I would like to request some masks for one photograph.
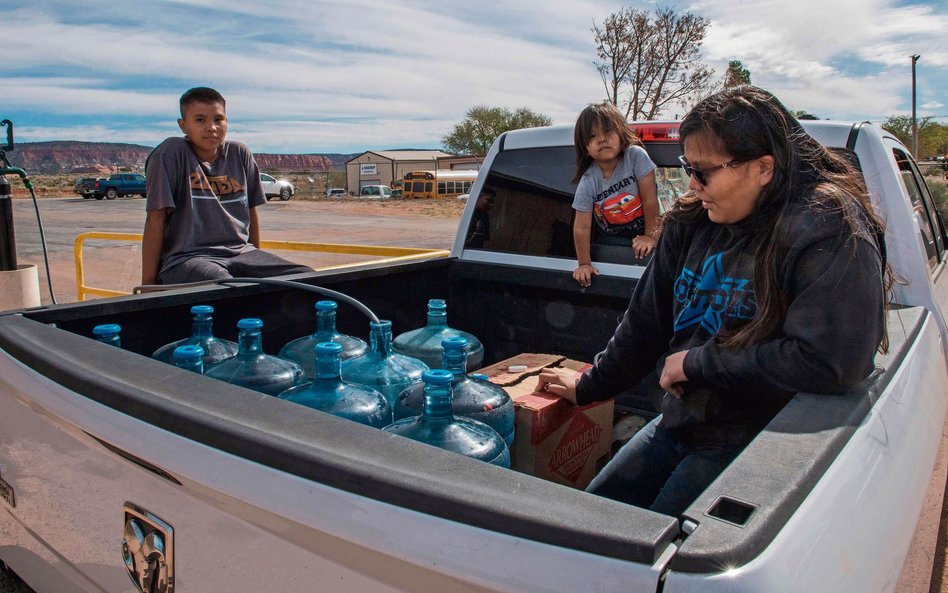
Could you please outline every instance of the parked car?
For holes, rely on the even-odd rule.
[[[262,173],[260,175],[265,194],[268,200],[274,197],[278,197],[283,201],[289,200],[295,193],[295,188],[289,181],[283,180],[279,180],[268,174]]]
[[[90,199],[94,198],[97,190],[96,187],[96,183],[106,180],[102,177],[81,177],[74,183],[74,192],[86,199]]]
[[[344,197],[348,196],[348,192],[344,189],[340,188],[331,188],[326,190],[325,197]]]
[[[396,189],[393,189],[390,196],[392,198],[402,198],[403,196],[403,190],[400,188]]]
[[[390,187],[385,185],[366,185],[361,188],[359,195],[361,197],[387,198],[391,197],[392,191]]]

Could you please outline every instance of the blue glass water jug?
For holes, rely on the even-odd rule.
[[[245,318],[238,321],[238,352],[236,356],[229,358],[206,369],[204,375],[217,379],[275,396],[289,388],[300,384],[303,380],[303,371],[296,363],[263,353],[262,344],[262,320],[255,318]]]
[[[203,364],[204,349],[200,346],[192,344],[187,344],[174,349],[172,358],[176,366],[183,369],[200,374],[204,374],[204,362]]]
[[[342,346],[335,342],[321,342],[314,347],[315,355],[315,378],[311,383],[294,387],[280,394],[280,398],[334,415],[377,428],[381,428],[391,423],[392,419],[391,409],[384,396],[377,390],[364,386],[343,381],[340,374]]]
[[[466,374],[468,355],[465,350],[468,342],[465,338],[458,336],[443,340],[442,368],[451,372],[453,376],[452,387],[452,413],[457,417],[468,417],[485,423],[501,435],[508,446],[512,446],[514,435],[514,421],[515,409],[512,401],[505,391],[488,380],[479,379]],[[414,384],[401,393],[397,399],[394,410],[396,420],[421,414],[425,405],[424,384]]]
[[[419,382],[423,372],[429,370],[429,366],[414,358],[398,354],[392,351],[392,338],[391,321],[383,320],[376,322],[370,322],[370,350],[363,355],[343,361],[341,370],[343,380],[370,387],[382,393],[391,408],[398,394],[414,382]]]
[[[117,347],[121,348],[121,342],[120,338],[121,326],[118,324],[102,324],[94,327],[92,331],[93,335],[97,341]]]
[[[484,358],[484,350],[480,341],[471,334],[449,327],[447,323],[446,302],[441,299],[430,299],[428,303],[427,326],[403,333],[396,337],[393,343],[393,350],[398,353],[419,359],[431,368],[439,368],[441,364],[441,343],[445,338],[460,336],[468,340],[469,345],[468,356],[468,364],[473,368],[479,368]]]
[[[398,420],[382,430],[506,468],[510,467],[510,458],[508,446],[497,432],[484,423],[469,418],[455,417],[452,413],[451,385],[455,375],[449,370],[439,369],[423,373],[425,403],[422,415]]]
[[[237,354],[238,346],[235,342],[214,337],[212,330],[214,308],[208,305],[195,305],[190,310],[193,317],[191,336],[165,345],[159,348],[152,354],[152,358],[174,365],[173,353],[177,347],[187,345],[199,345],[203,350],[203,365],[209,366],[222,361]]]
[[[322,300],[315,303],[316,315],[316,328],[313,334],[295,339],[285,344],[279,351],[279,356],[297,363],[304,370],[304,376],[308,379],[314,378],[315,370],[314,347],[320,342],[335,342],[342,346],[341,360],[345,360],[366,354],[367,348],[366,342],[356,337],[338,333],[336,326],[336,311],[338,306],[336,302],[329,300]]]

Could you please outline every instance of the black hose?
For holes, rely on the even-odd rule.
[[[47,282],[52,304],[57,304],[56,298],[54,293],[48,257],[48,251],[45,239],[45,235],[36,197],[31,183],[25,181],[24,183],[29,190],[31,195],[35,210],[38,224],[38,228],[41,241],[43,255],[46,272]]]

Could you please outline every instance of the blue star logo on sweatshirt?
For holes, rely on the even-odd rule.
[[[674,291],[676,300],[682,307],[675,321],[674,331],[677,332],[698,324],[712,335],[716,334],[721,327],[725,317],[744,319],[751,319],[756,314],[757,308],[754,292],[748,288],[749,279],[731,278],[725,276],[722,262],[723,252],[710,256],[704,263],[699,274],[685,267],[675,282]]]

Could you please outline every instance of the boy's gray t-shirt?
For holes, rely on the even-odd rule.
[[[172,207],[166,222],[160,268],[163,271],[193,256],[207,256],[230,257],[255,248],[249,241],[250,209],[266,202],[258,167],[249,149],[240,142],[225,141],[218,157],[213,163],[200,162],[185,138],[175,137],[166,140],[153,150],[146,161],[146,211]]]
[[[579,212],[592,212],[599,227],[608,234],[626,236],[643,232],[644,213],[638,188],[638,181],[653,171],[656,167],[644,149],[638,146],[629,146],[624,152],[612,174],[608,179],[604,179],[600,167],[594,163],[587,169],[578,183],[572,207]]]

